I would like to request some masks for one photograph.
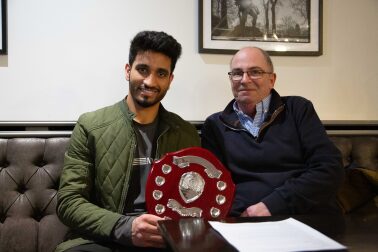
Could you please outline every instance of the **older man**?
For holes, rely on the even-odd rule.
[[[268,54],[260,48],[250,47],[242,49],[235,54],[230,63],[231,71],[228,73],[234,98],[223,111],[211,115],[205,122],[202,133],[202,146],[213,152],[231,172],[236,188],[235,197],[230,215],[237,216],[267,216],[281,214],[327,213],[340,212],[336,200],[336,192],[343,178],[343,174],[340,153],[328,137],[322,124],[317,115],[311,102],[304,98],[296,96],[281,97],[274,89],[276,78],[272,62]]]

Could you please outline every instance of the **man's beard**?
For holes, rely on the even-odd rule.
[[[140,107],[147,108],[155,105],[161,101],[164,97],[167,91],[168,90],[163,90],[156,88],[151,88],[147,86],[144,84],[138,85],[134,83],[130,79],[129,86],[129,91],[132,98],[135,104],[139,105]],[[136,94],[142,89],[143,89],[151,91],[156,92],[156,97],[152,99],[149,97]]]

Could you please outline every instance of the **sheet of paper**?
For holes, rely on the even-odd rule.
[[[250,251],[258,252],[262,251],[266,252],[275,251],[287,252],[296,251],[336,250],[347,248],[307,225],[292,218],[281,221],[253,223],[224,223],[212,221],[209,222],[212,227],[216,230],[232,245],[241,252]]]

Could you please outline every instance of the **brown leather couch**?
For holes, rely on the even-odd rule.
[[[63,156],[69,141],[69,137],[51,137],[37,138],[33,137],[19,138],[0,138],[0,251],[41,252],[53,251],[56,245],[63,240],[68,228],[61,223],[56,215],[56,196],[63,160]],[[346,213],[360,213],[361,217],[374,215],[372,220],[377,222],[377,202],[373,202],[377,194],[377,186],[374,182],[374,176],[377,176],[378,166],[378,136],[350,136],[330,136],[342,153],[347,175],[346,181],[340,193],[340,203]],[[368,169],[366,173],[362,169]],[[370,176],[366,174],[374,174]]]

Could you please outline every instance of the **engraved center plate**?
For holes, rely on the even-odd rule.
[[[205,184],[205,180],[201,177],[201,175],[195,172],[187,172],[182,175],[179,184],[179,191],[182,198],[185,202],[185,203],[189,203],[194,201],[199,198],[202,194],[204,189]]]
[[[212,220],[225,218],[230,210],[234,195],[235,187],[229,172],[217,158],[210,152],[204,148],[194,147],[166,154],[159,160],[155,161],[152,165],[151,171],[147,180],[145,199],[148,213],[156,215],[160,217],[167,217],[174,219],[194,217]]]

